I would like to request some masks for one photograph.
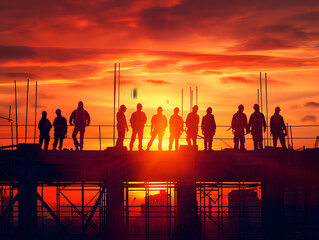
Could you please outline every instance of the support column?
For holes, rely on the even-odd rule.
[[[127,234],[124,223],[124,182],[121,171],[122,171],[120,166],[113,167],[111,172],[109,172],[107,184],[107,207],[106,205],[107,211],[107,239],[112,240],[121,240],[128,239]]]
[[[19,177],[20,175],[18,186],[19,199],[18,212],[18,223],[19,229],[20,239],[36,239],[37,233],[37,184],[36,163],[36,159],[40,150],[39,145],[33,144],[22,144],[18,146],[19,161]]]
[[[284,184],[284,169],[282,169],[283,163],[285,160],[285,156],[282,154],[269,153],[266,160],[267,161],[266,165],[265,176],[264,180],[262,183],[262,217],[265,240],[282,240],[286,239],[286,231],[284,211],[284,193],[285,189]],[[279,161],[282,163],[279,165]]]
[[[180,175],[177,184],[177,230],[178,240],[197,240],[201,239],[201,229],[200,218],[197,212],[198,205],[196,198],[196,181],[194,175],[195,160],[191,151],[185,151],[185,160],[184,165],[181,169]]]

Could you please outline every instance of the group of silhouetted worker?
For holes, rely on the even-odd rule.
[[[247,124],[247,116],[243,113],[244,109],[243,105],[238,105],[238,112],[233,115],[231,126],[234,134],[234,149],[239,149],[239,141],[240,143],[240,149],[245,151],[245,134],[251,133],[253,138],[254,146],[254,150],[263,149],[263,132],[265,132],[267,127],[265,119],[264,114],[260,112],[259,104],[254,104],[254,111],[251,115]],[[282,148],[286,149],[285,138],[287,134],[287,130],[284,121],[283,117],[279,114],[281,109],[279,107],[275,107],[275,112],[270,121],[270,132],[273,137],[273,145],[275,148],[279,137],[282,147]]]
[[[260,112],[258,104],[254,104],[254,111],[251,115],[248,122],[243,105],[239,105],[237,113],[234,114],[230,125],[234,135],[234,150],[245,150],[245,135],[251,133],[254,144],[254,150],[263,149],[263,132],[265,132],[267,127],[264,115]],[[79,101],[77,109],[72,112],[69,121],[70,125],[74,127],[72,136],[76,150],[83,150],[83,140],[86,126],[90,126],[90,116],[86,110],[84,110],[82,101]],[[132,134],[129,147],[131,152],[137,135],[139,140],[138,151],[144,150],[142,144],[144,129],[147,119],[146,115],[142,110],[142,104],[139,103],[135,112],[131,115],[130,122],[132,130]],[[151,138],[147,145],[147,151],[149,150],[156,137],[158,137],[158,150],[162,151],[162,141],[168,124],[167,119],[163,114],[163,108],[158,106],[157,113],[151,118]],[[201,124],[201,128],[204,140],[204,151],[212,151],[212,146],[213,138],[216,132],[216,122],[210,106],[206,109],[207,114],[202,119]],[[286,148],[285,139],[287,132],[283,118],[280,114],[280,108],[276,106],[275,112],[270,121],[270,132],[273,137],[273,146],[277,147],[278,137],[283,148]],[[174,114],[170,117],[169,124],[170,135],[169,138],[169,150],[171,151],[173,147],[173,143],[175,140],[175,150],[179,150],[179,140],[184,130],[184,123],[183,119],[179,114],[179,108],[175,107]],[[189,146],[197,147],[197,139],[198,135],[200,118],[198,114],[198,107],[196,104],[187,116],[186,121],[186,139]],[[57,108],[56,112],[57,116],[53,122],[54,132],[54,137],[53,150],[55,150],[59,141],[59,149],[62,150],[63,141],[67,133],[67,121],[61,114],[61,110]],[[123,144],[125,137],[125,133],[129,130],[125,114],[127,108],[122,104],[116,116],[118,136],[116,143],[117,148],[124,148]],[[44,110],[38,126],[40,133],[39,144],[40,142],[41,148],[44,140],[44,149],[48,149],[50,138],[49,132],[52,127],[51,122],[46,118],[47,114]],[[80,131],[80,144],[77,139],[77,135]]]
[[[74,124],[74,128],[72,136],[76,150],[83,150],[83,140],[86,126],[90,126],[90,116],[87,111],[83,107],[83,103],[81,100],[78,104],[78,108],[72,112],[69,122],[72,127]],[[59,141],[59,150],[61,150],[63,145],[63,141],[67,135],[67,122],[65,118],[61,114],[61,110],[57,108],[56,112],[57,116],[53,122],[54,132],[54,137],[53,150],[56,150],[57,145]],[[43,110],[41,119],[39,122],[38,127],[40,131],[39,143],[42,149],[43,140],[44,142],[44,149],[47,150],[49,145],[50,137],[49,133],[52,127],[51,122],[47,118],[47,112]],[[80,131],[80,144],[77,139],[77,135]]]
[[[240,149],[245,151],[245,135],[251,132],[254,143],[254,150],[263,149],[263,131],[266,132],[266,123],[264,115],[259,110],[259,105],[255,103],[254,108],[255,112],[251,114],[249,121],[247,121],[247,116],[243,113],[244,109],[244,105],[239,105],[237,113],[233,116],[231,125],[234,135],[234,149],[239,149],[239,142],[240,144]],[[130,119],[132,130],[132,135],[129,148],[132,150],[137,135],[138,133],[139,143],[138,150],[144,150],[142,145],[144,126],[147,120],[146,114],[142,110],[142,104],[137,104],[137,111],[133,113]],[[158,150],[162,151],[162,142],[165,131],[168,124],[165,115],[164,117],[162,107],[158,107],[157,114],[152,117],[151,122],[151,137],[146,150],[149,150],[155,138],[158,137]],[[204,137],[204,151],[211,151],[213,139],[216,131],[216,125],[214,116],[212,113],[212,108],[208,107],[206,111],[208,113],[202,118],[201,127],[202,133]],[[275,113],[271,118],[270,125],[270,131],[273,137],[273,144],[275,148],[279,137],[283,149],[286,148],[285,137],[287,134],[286,127],[282,116],[279,114],[280,108],[276,106]],[[174,108],[174,114],[170,117],[169,124],[170,133],[169,140],[169,150],[172,150],[174,140],[175,142],[175,150],[179,150],[179,139],[184,129],[184,122],[182,118],[179,114],[179,108]],[[199,126],[200,118],[198,114],[198,106],[196,105],[192,107],[192,112],[187,115],[186,122],[186,139],[189,146],[197,146],[198,126]],[[116,144],[117,147],[123,147],[123,143],[125,136],[125,132],[128,131],[128,127],[125,115],[126,108],[125,105],[121,105],[119,112],[117,114],[117,122],[118,138]]]

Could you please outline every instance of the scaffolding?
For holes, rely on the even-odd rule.
[[[176,218],[177,212],[176,205],[177,207],[176,188],[176,182],[126,182],[124,187],[125,189],[125,209],[126,223],[129,239],[164,239],[169,240],[176,239]],[[140,201],[137,198],[139,195]]]
[[[14,151],[0,151],[1,174],[0,187],[0,239],[22,239],[18,235],[21,228],[21,202],[25,204],[30,199],[35,201],[35,225],[38,239],[110,239],[109,230],[116,227],[125,233],[125,238],[118,237],[115,239],[148,240],[168,240],[183,239],[184,229],[191,225],[201,234],[198,239],[209,240],[269,239],[269,225],[275,221],[289,239],[319,239],[319,184],[316,173],[318,165],[316,158],[317,149],[306,152],[289,152],[287,163],[283,157],[288,152],[282,152],[278,155],[270,155],[257,165],[253,163],[261,153],[221,153],[209,155],[208,161],[188,162],[187,171],[180,166],[175,172],[167,172],[167,159],[150,163],[149,158],[137,166],[138,161],[125,154],[122,160],[117,156],[108,159],[100,157],[99,161],[75,170],[70,166],[76,166],[77,161],[72,165],[58,163],[54,166],[59,166],[61,171],[53,172],[51,164],[48,171],[44,171],[44,164],[36,169],[42,174],[36,175],[23,165],[29,159],[24,159]],[[28,184],[36,187],[26,198],[19,197],[26,193],[21,176],[22,171],[38,178]],[[231,167],[227,161],[230,156],[237,156],[238,164]],[[277,166],[277,172],[274,164],[267,165],[273,156],[277,157],[273,163],[284,164]],[[90,168],[98,170],[104,167],[98,176],[95,170],[93,177],[89,174]],[[279,176],[284,166],[286,170],[286,179]],[[173,179],[174,181],[155,182],[154,179]],[[71,170],[76,181],[61,180],[70,178]],[[154,170],[140,172],[141,168],[150,169],[151,164]],[[134,165],[136,169],[125,171],[124,166],[128,168]],[[87,153],[87,159],[92,159],[93,153]],[[250,162],[243,162],[246,157],[252,157]],[[132,179],[145,179],[145,181],[133,182]],[[104,154],[99,152],[99,156],[110,156],[108,152]],[[298,179],[295,172],[303,170]],[[278,209],[285,214],[282,220]],[[219,179],[227,179],[230,181],[215,181]],[[55,175],[43,176],[48,172]],[[265,218],[265,211],[271,213]],[[248,179],[244,182],[237,182],[242,179]],[[90,181],[86,179],[100,179],[95,181]],[[47,161],[45,166],[53,163]],[[49,159],[41,159],[41,163]],[[292,166],[298,166],[291,171]],[[213,166],[216,171],[211,171]],[[281,218],[276,222],[276,217]],[[195,159],[195,156],[187,160]],[[258,181],[253,183],[251,179]],[[163,165],[163,169],[158,168]]]
[[[201,219],[202,239],[208,240],[233,239],[263,239],[263,236],[261,226],[261,182],[198,182],[196,185],[198,208],[198,213]]]

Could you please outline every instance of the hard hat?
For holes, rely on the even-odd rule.
[[[57,115],[59,113],[61,113],[61,111],[62,110],[58,109],[56,111]]]
[[[157,110],[158,113],[162,113],[163,112],[163,108],[162,107],[158,107]]]
[[[137,109],[140,110],[142,109],[142,104],[140,103],[137,104]]]
[[[125,105],[121,105],[120,108],[120,110],[126,110],[127,109]]]

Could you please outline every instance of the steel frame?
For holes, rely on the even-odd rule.
[[[218,240],[227,239],[263,239],[263,235],[261,229],[261,203],[258,205],[245,202],[245,196],[249,198],[248,191],[261,192],[261,183],[241,182],[197,182],[196,187],[198,207],[198,213],[201,219],[202,239],[209,240],[214,239]],[[247,232],[247,225],[251,219],[255,219],[259,224],[259,230],[254,232]],[[230,204],[229,194],[232,190],[237,197],[237,201],[236,205]],[[228,227],[232,224],[232,228]]]

